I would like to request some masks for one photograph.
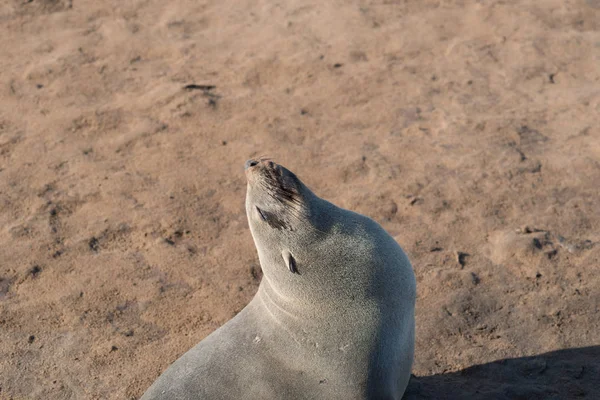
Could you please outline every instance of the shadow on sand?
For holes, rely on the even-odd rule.
[[[431,399],[481,399],[492,400],[525,399],[529,400],[536,399],[600,399],[600,346],[593,346],[555,351],[535,356],[501,360],[485,364],[469,367],[458,372],[419,377],[412,376],[403,400]]]

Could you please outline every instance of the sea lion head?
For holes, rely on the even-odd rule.
[[[345,235],[348,224],[355,230],[353,221],[358,215],[339,208],[315,195],[296,175],[284,167],[268,159],[251,159],[246,162],[245,169],[247,180],[246,211],[249,224],[259,257],[264,276],[268,283],[282,295],[320,297],[317,292],[322,295],[346,284],[343,280],[352,278],[360,270],[356,267],[351,271],[341,271],[342,266],[349,266],[360,259],[353,254],[359,250],[362,244],[353,242],[353,238],[360,239],[360,235],[343,239],[339,236]]]
[[[397,273],[394,266],[406,257],[396,242],[376,222],[365,216],[338,207],[314,194],[296,175],[284,167],[268,159],[250,159],[244,164],[247,181],[246,210],[249,224],[266,282],[280,297],[296,299],[303,298],[313,302],[337,301],[340,297],[358,299],[381,290],[373,289],[373,282],[396,282]],[[375,277],[386,275],[383,281]]]
[[[324,236],[328,220],[322,211],[327,204],[311,192],[296,175],[284,167],[268,159],[249,159],[244,166],[247,180],[246,210],[250,228],[259,254],[263,271],[267,277],[288,274],[302,275],[307,266],[306,248]],[[297,263],[302,258],[302,269]]]
[[[276,235],[286,231],[298,230],[300,225],[308,221],[309,199],[313,195],[294,174],[284,167],[266,159],[253,160],[246,161],[245,170],[248,183],[247,200],[247,213],[251,228],[262,236]]]

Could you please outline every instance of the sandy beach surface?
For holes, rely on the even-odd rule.
[[[170,363],[242,309],[255,293],[262,275],[244,211],[245,183],[243,164],[248,157],[266,155],[288,167],[321,197],[376,219],[403,247],[413,262],[418,284],[416,356],[406,399],[594,399],[600,397],[600,0],[489,1],[431,0],[288,1],[242,0],[129,0],[3,0],[0,4],[0,399],[137,399]]]

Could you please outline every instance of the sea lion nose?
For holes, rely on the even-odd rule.
[[[257,165],[259,163],[258,161],[253,159],[250,159],[246,161],[245,166],[245,170],[246,170],[252,167]]]

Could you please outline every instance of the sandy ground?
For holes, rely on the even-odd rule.
[[[418,284],[416,356],[407,398],[530,399],[599,398],[600,382],[600,0],[489,1],[381,0],[348,1],[182,0],[175,1],[3,0],[0,4],[0,399],[136,399],[173,360],[240,311],[256,291],[261,274],[244,211],[245,182],[242,163],[251,156],[268,155],[295,171],[320,197],[375,218],[405,249],[413,262]]]

